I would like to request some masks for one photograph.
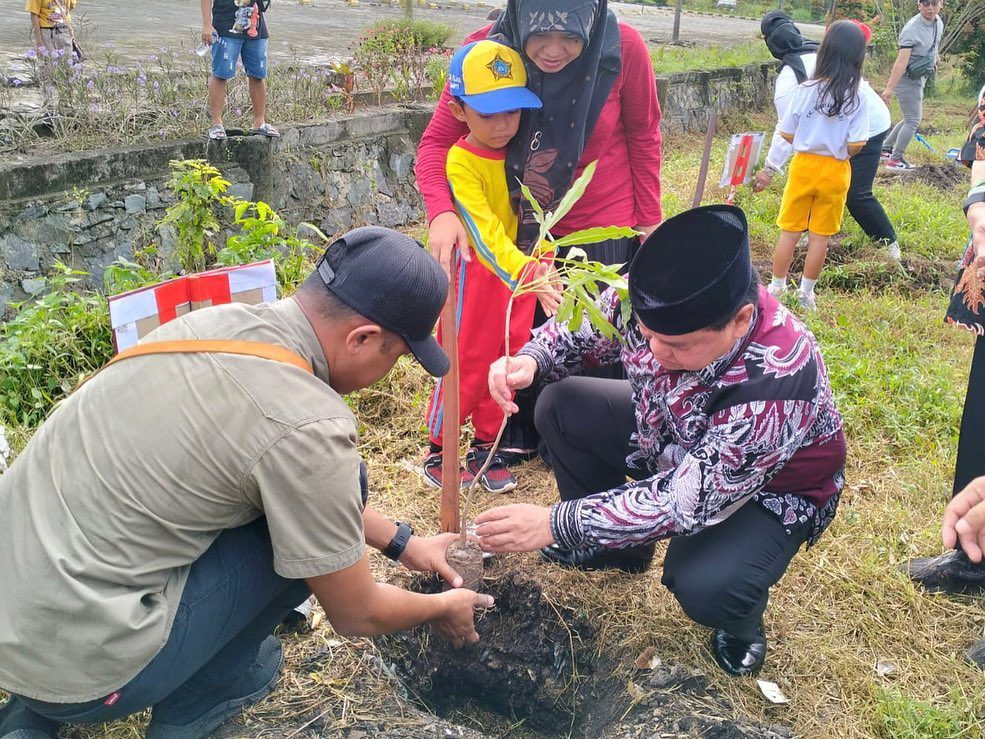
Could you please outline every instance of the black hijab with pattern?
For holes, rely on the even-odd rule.
[[[770,11],[764,15],[761,24],[761,30],[768,48],[774,57],[793,70],[798,84],[803,83],[807,78],[806,68],[800,55],[817,52],[819,46],[818,42],[805,39],[788,14],[782,11]]]
[[[621,38],[617,20],[607,6],[607,0],[509,0],[505,11],[492,27],[489,37],[502,41],[522,53],[528,75],[528,87],[542,99],[543,109],[523,111],[519,132],[508,147],[506,167],[511,197],[518,216],[517,246],[529,253],[538,232],[538,227],[520,191],[520,180],[527,185],[545,210],[553,210],[574,181],[575,171],[602,109],[622,68]],[[530,35],[555,31],[580,37],[585,43],[582,53],[557,73],[545,74],[523,54],[525,44]]]

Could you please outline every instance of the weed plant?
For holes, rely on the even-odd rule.
[[[443,46],[451,33],[451,28],[444,24],[425,21],[401,20],[382,21],[370,27],[356,47],[354,54],[356,65],[377,97],[377,103],[382,105],[383,93],[390,88],[398,99],[408,99],[423,87],[435,87],[435,70],[429,66],[434,58],[442,54]]]
[[[80,380],[103,365],[112,356],[112,344],[105,301],[98,294],[74,289],[85,274],[58,262],[49,278],[49,292],[39,299],[19,305],[14,318],[0,326],[0,424],[12,426],[35,427],[44,419],[56,401],[72,390]]]

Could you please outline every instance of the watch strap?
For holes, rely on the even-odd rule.
[[[400,522],[396,522],[398,528],[392,539],[382,553],[391,560],[397,561],[404,551],[413,533],[413,528],[408,524]]]

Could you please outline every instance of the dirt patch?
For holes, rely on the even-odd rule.
[[[496,598],[496,607],[477,619],[480,643],[458,651],[421,629],[379,639],[379,646],[385,660],[391,660],[410,697],[423,708],[457,724],[477,727],[490,736],[564,737],[614,739],[635,739],[641,737],[714,737],[721,739],[773,739],[792,736],[790,729],[758,725],[731,718],[734,712],[701,672],[654,660],[646,670],[632,669],[633,657],[601,649],[592,626],[583,616],[547,600],[538,586],[511,572],[497,581],[487,577],[484,589]],[[416,581],[413,590],[436,592],[441,584],[429,579]]]
[[[594,633],[588,623],[574,614],[554,606],[544,598],[539,588],[512,575],[487,584],[484,590],[495,597],[497,606],[476,619],[480,643],[459,651],[439,639],[430,638],[430,631],[419,629],[385,638],[382,650],[391,657],[405,686],[423,705],[444,717],[465,701],[480,702],[485,709],[545,734],[566,733],[572,725],[585,719],[575,707],[590,695],[598,681],[592,679],[597,673]],[[418,581],[413,589],[431,593],[441,588],[435,580]]]
[[[948,162],[949,163],[921,165],[912,170],[904,171],[888,171],[881,169],[877,176],[880,180],[894,179],[904,182],[920,182],[944,191],[949,190],[959,185],[966,184],[968,179],[967,171],[960,165]]]
[[[945,293],[951,289],[957,269],[953,260],[943,259],[925,259],[921,257],[905,257],[898,262],[871,252],[860,254],[845,251],[846,254],[829,257],[821,274],[821,286],[849,292],[890,288],[903,291],[926,290]],[[804,258],[802,254],[795,259],[789,273],[795,283],[799,281],[804,268]],[[754,260],[754,264],[764,280],[769,280],[771,265],[767,260]]]

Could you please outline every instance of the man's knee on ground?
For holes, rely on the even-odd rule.
[[[752,584],[747,582],[726,567],[721,567],[717,574],[712,574],[705,568],[683,569],[669,568],[665,565],[662,584],[672,592],[689,618],[702,625],[714,628],[726,628],[732,624],[746,620],[755,613],[765,594]]]

